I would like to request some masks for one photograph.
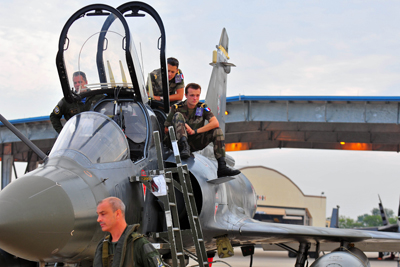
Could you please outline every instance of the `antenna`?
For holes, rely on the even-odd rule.
[[[153,90],[151,79],[151,75],[149,72],[148,77],[148,96],[152,99],[154,99],[154,95]]]
[[[121,74],[123,83],[123,86],[128,87],[126,76],[125,74],[121,60],[119,60]]]
[[[115,80],[112,70],[111,66],[109,61],[107,59],[107,63],[109,74],[110,82],[112,87],[115,87],[116,86],[115,81]]]

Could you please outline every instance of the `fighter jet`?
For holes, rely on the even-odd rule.
[[[399,204],[398,215],[397,217],[398,219],[396,224],[390,224],[388,220],[388,217],[382,203],[380,196],[378,194],[379,202],[378,204],[379,208],[383,226],[358,227],[356,227],[353,229],[362,230],[374,231],[391,232],[395,232],[399,233],[399,227],[400,221],[399,223],[400,215],[400,202]],[[332,211],[330,227],[333,228],[339,228],[339,206],[336,207],[338,208],[333,208]],[[395,258],[395,252],[379,252],[378,260],[379,259],[384,259],[382,258],[394,260]]]
[[[394,232],[399,232],[399,228],[400,210],[400,202],[399,204],[397,220],[397,224],[390,224],[388,220],[388,217],[382,203],[380,196],[378,194],[379,202],[379,208],[383,226],[377,228],[377,231]],[[387,259],[394,260],[396,257],[397,252],[379,252],[378,260],[379,259]]]
[[[399,233],[399,227],[400,221],[399,223],[400,215],[400,202],[399,205],[397,220],[397,224],[390,224],[388,220],[388,215],[387,217],[386,211],[383,206],[382,201],[379,195],[378,196],[379,200],[379,204],[378,202],[381,217],[383,226],[371,227],[358,227],[354,229],[365,230],[377,231],[388,232],[395,232]],[[397,252],[379,252],[378,260],[379,259],[386,259],[393,260],[396,258],[396,254],[400,251],[395,251]]]
[[[387,217],[386,212],[383,206],[380,196],[378,195],[379,200],[379,204],[378,202],[381,217],[383,226],[360,227],[356,227],[355,229],[364,230],[378,231],[389,232],[400,232],[399,229],[400,208],[400,202],[399,205],[398,216],[398,220],[396,224],[390,224]]]
[[[95,248],[104,235],[96,221],[96,206],[99,201],[110,196],[116,196],[122,199],[127,206],[126,215],[128,224],[141,223],[141,231],[146,234],[164,231],[165,214],[156,196],[132,178],[145,175],[158,168],[159,164],[156,154],[156,141],[153,137],[153,132],[164,134],[163,123],[169,110],[169,98],[165,50],[166,38],[164,26],[158,13],[149,5],[139,2],[129,2],[117,8],[100,4],[85,6],[72,15],[62,30],[56,62],[64,97],[69,102],[80,100],[96,95],[102,96],[91,111],[80,113],[66,123],[48,156],[42,154],[43,164],[38,168],[6,186],[0,193],[0,248],[17,257],[39,263],[39,266],[55,266],[59,263],[81,266],[91,266]],[[216,161],[208,148],[183,161],[188,167],[206,250],[212,254],[218,247],[216,239],[224,235],[232,246],[240,247],[273,244],[297,253],[296,267],[304,267],[309,251],[337,250],[316,260],[312,266],[370,266],[362,251],[400,251],[400,235],[396,233],[376,232],[266,223],[253,220],[257,206],[255,189],[244,175],[240,174],[222,183],[218,183]],[[224,29],[214,56],[212,76],[206,100],[217,115],[223,117],[225,104],[227,75],[233,65],[228,62],[229,44],[227,33]],[[163,102],[148,99],[145,73],[160,67],[163,90]],[[84,71],[91,83],[76,91],[71,85],[74,71]],[[175,155],[169,148],[163,146],[163,166],[169,167],[178,165]],[[182,229],[188,229],[186,206],[179,202],[180,225]],[[193,240],[184,237],[184,247],[193,252]],[[142,28],[152,21],[152,29]],[[144,60],[139,59],[139,54],[144,56]],[[136,50],[135,45],[144,49]]]

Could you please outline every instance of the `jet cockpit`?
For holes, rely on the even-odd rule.
[[[86,157],[92,163],[105,163],[121,161],[129,158],[127,140],[118,126],[118,125],[109,118],[96,112],[88,112],[84,114],[78,114],[70,119],[66,124],[64,128],[52,149],[50,156],[64,155],[66,151],[75,151],[80,153]]]

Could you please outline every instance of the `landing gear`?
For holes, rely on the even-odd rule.
[[[310,243],[300,243],[299,250],[298,250],[296,262],[295,267],[304,267],[305,263],[307,259],[308,253],[308,251],[311,245]]]

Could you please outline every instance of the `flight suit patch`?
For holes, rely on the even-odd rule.
[[[154,256],[150,259],[153,261],[154,266],[161,267],[165,266],[158,256]]]
[[[176,74],[175,77],[175,83],[179,83],[182,82],[183,78],[184,78],[183,75],[184,74]]]
[[[195,115],[198,116],[202,116],[203,114],[203,108],[199,107],[196,109],[196,111]]]
[[[71,108],[70,110],[70,114],[77,114],[78,113],[78,109],[76,108]]]
[[[60,110],[58,106],[57,105],[54,109],[54,113],[58,115],[60,112]]]

